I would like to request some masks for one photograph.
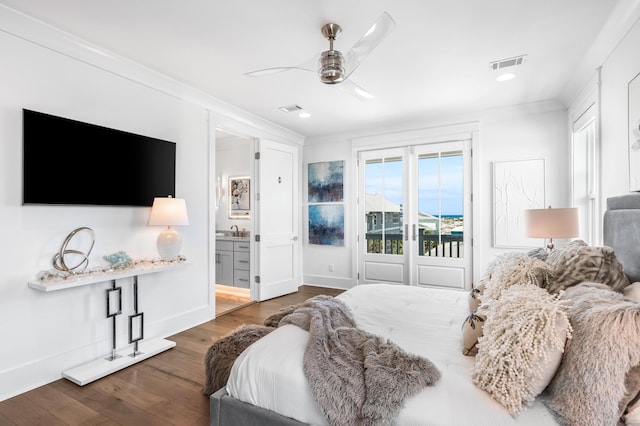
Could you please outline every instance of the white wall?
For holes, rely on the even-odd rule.
[[[604,207],[606,207],[606,198],[625,194],[629,192],[629,169],[628,132],[628,84],[640,71],[640,24],[636,23],[626,36],[612,52],[602,65],[601,70],[601,130],[602,152],[602,189],[601,193]]]
[[[303,282],[306,284],[348,289],[353,286],[351,258],[352,254],[356,248],[356,244],[350,237],[353,231],[351,217],[356,208],[355,199],[357,195],[356,183],[353,179],[354,170],[351,160],[351,143],[343,136],[338,136],[334,139],[318,141],[306,140],[303,155],[303,167],[301,172],[303,209],[302,213],[303,243]],[[344,184],[343,191],[345,211],[344,246],[312,245],[308,243],[308,163],[344,160],[343,180]],[[329,265],[333,265],[333,271],[329,271]]]
[[[545,158],[546,178],[546,203],[561,207],[569,206],[568,142],[567,117],[566,108],[555,102],[538,103],[430,121],[407,123],[401,127],[370,130],[357,134],[335,135],[328,138],[308,139],[305,143],[303,163],[303,185],[306,186],[306,166],[311,162],[345,160],[345,236],[350,236],[356,220],[354,213],[356,209],[355,199],[357,192],[353,178],[352,138],[387,134],[408,129],[421,129],[475,121],[480,123],[479,148],[474,151],[474,165],[479,168],[479,182],[473,181],[474,203],[479,204],[479,217],[474,217],[474,244],[479,244],[479,258],[474,259],[474,276],[479,278],[492,258],[508,249],[493,248],[492,177],[492,162],[539,158]],[[346,240],[344,247],[309,245],[305,236],[303,249],[304,263],[304,280],[306,284],[330,286],[340,288],[349,288],[355,285],[353,263],[356,246],[355,241]],[[334,273],[327,270],[330,263],[334,265]],[[306,231],[307,217],[303,214]],[[306,195],[306,191],[303,195],[303,205]]]
[[[182,252],[190,263],[178,269],[139,277],[139,309],[144,312],[145,338],[166,337],[215,317],[213,256],[215,220],[215,185],[210,184],[215,176],[214,128],[218,127],[279,141],[300,144],[302,137],[207,96],[196,90],[90,45],[0,6],[0,50],[4,59],[0,71],[0,198],[0,233],[5,240],[0,261],[0,332],[0,401],[60,378],[62,371],[108,355],[111,349],[111,320],[106,319],[105,292],[110,282],[46,293],[29,288],[27,284],[41,271],[52,268],[51,260],[69,233],[78,227],[87,226],[95,231],[96,241],[89,259],[89,267],[107,265],[101,257],[123,249],[134,259],[157,258],[155,239],[162,228],[146,226],[150,208],[83,206],[22,206],[22,107],[176,142],[177,147],[176,195],[186,200],[191,224],[177,228],[183,238]],[[123,314],[117,320],[118,346],[126,346],[126,316],[132,312],[131,279],[118,280],[123,289]],[[51,185],[62,191],[72,188],[75,180],[92,178],[73,175],[73,164],[61,164],[59,176],[51,176]],[[97,156],[101,152],[92,149],[88,140],[87,152]],[[118,165],[114,164],[113,179],[118,181]]]
[[[179,228],[184,240],[183,253],[193,265],[204,265],[207,260],[207,237],[196,230],[207,226],[207,115],[206,110],[7,34],[0,32],[0,50],[12,58],[0,70],[0,136],[2,140],[2,180],[0,233],[6,238],[7,245],[0,259],[2,278],[0,282],[0,341],[5,342],[0,353],[0,397],[58,378],[61,371],[107,353],[111,344],[109,321],[105,317],[104,290],[109,286],[108,282],[51,293],[41,293],[27,287],[27,282],[36,278],[38,272],[52,268],[51,259],[71,231],[83,225],[94,229],[96,239],[88,267],[107,265],[101,257],[123,249],[134,259],[157,257],[154,239],[161,228],[146,226],[150,208],[108,207],[22,206],[21,180],[22,130],[22,108],[26,108],[177,142],[176,196],[187,199],[191,226]],[[187,266],[183,270],[142,276],[139,281],[140,309],[145,312],[145,336],[164,335],[210,318],[213,311],[208,302],[209,289],[201,267]],[[72,190],[75,181],[92,177],[74,175],[73,164],[60,164],[59,175],[50,177],[51,186],[61,191]],[[131,312],[131,280],[122,280],[124,313]],[[126,314],[118,317],[119,343],[126,342]],[[87,141],[87,162],[101,152]],[[113,183],[118,182],[118,164],[113,164]]]

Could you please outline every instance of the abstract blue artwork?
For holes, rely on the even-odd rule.
[[[309,227],[309,244],[344,246],[344,204],[324,204],[322,205],[308,205]]]
[[[343,185],[344,161],[331,161],[329,162],[310,163],[308,166],[308,202],[338,202],[343,201]]]

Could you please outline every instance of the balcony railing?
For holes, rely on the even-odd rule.
[[[463,234],[445,234],[441,235],[433,234],[421,234],[419,237],[419,243],[418,247],[420,256],[445,257],[454,257],[459,258],[463,256]],[[386,233],[384,241],[381,233],[366,233],[367,253],[403,254],[403,234]]]

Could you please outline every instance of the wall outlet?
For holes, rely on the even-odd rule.
[[[331,272],[334,272],[334,266],[333,264],[329,264],[328,266],[328,270]]]

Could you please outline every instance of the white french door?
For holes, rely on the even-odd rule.
[[[408,223],[403,210],[408,207],[409,194],[406,182],[409,178],[407,160],[409,148],[394,148],[390,149],[360,152],[358,164],[359,181],[358,200],[358,253],[359,257],[358,268],[358,284],[376,282],[409,283],[411,279],[405,244],[408,243]]]
[[[358,283],[388,282],[407,285],[439,286],[464,289],[470,286],[472,273],[471,228],[471,140],[423,144],[359,152],[358,166],[359,187],[358,220]]]

